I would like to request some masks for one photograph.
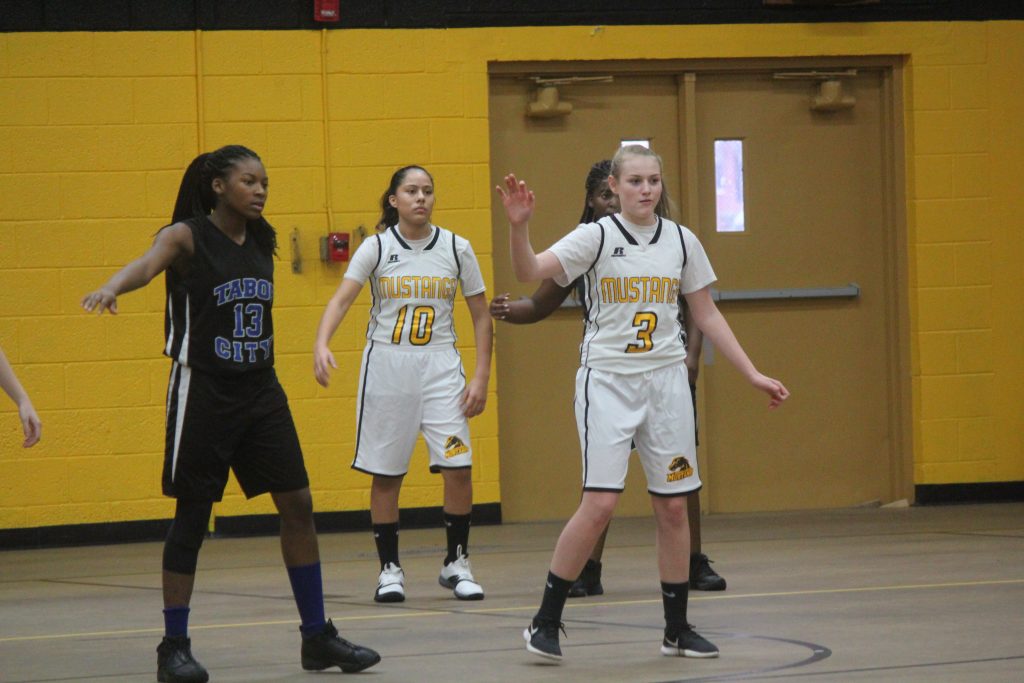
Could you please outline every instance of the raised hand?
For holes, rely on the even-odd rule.
[[[514,228],[526,224],[532,215],[535,203],[534,193],[529,189],[525,181],[518,181],[512,173],[504,178],[505,186],[497,185],[496,189],[501,197],[509,222]]]

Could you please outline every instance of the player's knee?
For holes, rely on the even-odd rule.
[[[313,518],[313,505],[311,491],[307,488],[297,491],[275,495],[274,499],[283,524],[304,524],[311,523]]]
[[[212,502],[196,502],[179,500],[176,509],[175,517],[168,532],[164,547],[163,560],[163,570],[184,574],[195,574],[199,551],[206,535],[212,506]]]

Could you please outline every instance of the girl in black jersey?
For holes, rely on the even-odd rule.
[[[83,297],[82,306],[89,311],[117,313],[117,295],[141,288],[163,271],[167,290],[164,353],[173,359],[168,392],[163,493],[177,499],[175,516],[165,542],[162,575],[166,635],[158,648],[158,681],[188,683],[208,681],[208,673],[191,655],[187,626],[198,553],[208,526],[213,502],[220,500],[231,468],[247,497],[270,492],[281,519],[281,548],[302,622],[301,667],[316,671],[338,665],[345,672],[360,671],[380,661],[378,653],[340,638],[331,622],[325,619],[319,556],[308,477],[287,400],[273,370],[273,255],[276,248],[276,233],[262,215],[267,196],[267,174],[257,154],[243,146],[227,146],[198,156],[184,173],[170,225],[158,231],[152,247],[113,276],[105,285]]]

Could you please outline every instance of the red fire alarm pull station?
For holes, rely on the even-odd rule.
[[[349,233],[339,232],[331,232],[325,237],[321,238],[321,260],[325,262],[345,262],[349,260],[349,250],[350,238]]]
[[[314,20],[318,22],[338,22],[340,19],[340,12],[339,8],[340,0],[314,0]]]

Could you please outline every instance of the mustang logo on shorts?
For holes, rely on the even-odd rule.
[[[446,439],[444,458],[450,458],[468,452],[468,448],[458,436],[451,436]]]
[[[666,479],[667,482],[675,482],[693,475],[693,468],[685,457],[679,456],[673,459],[669,465],[669,472]]]

